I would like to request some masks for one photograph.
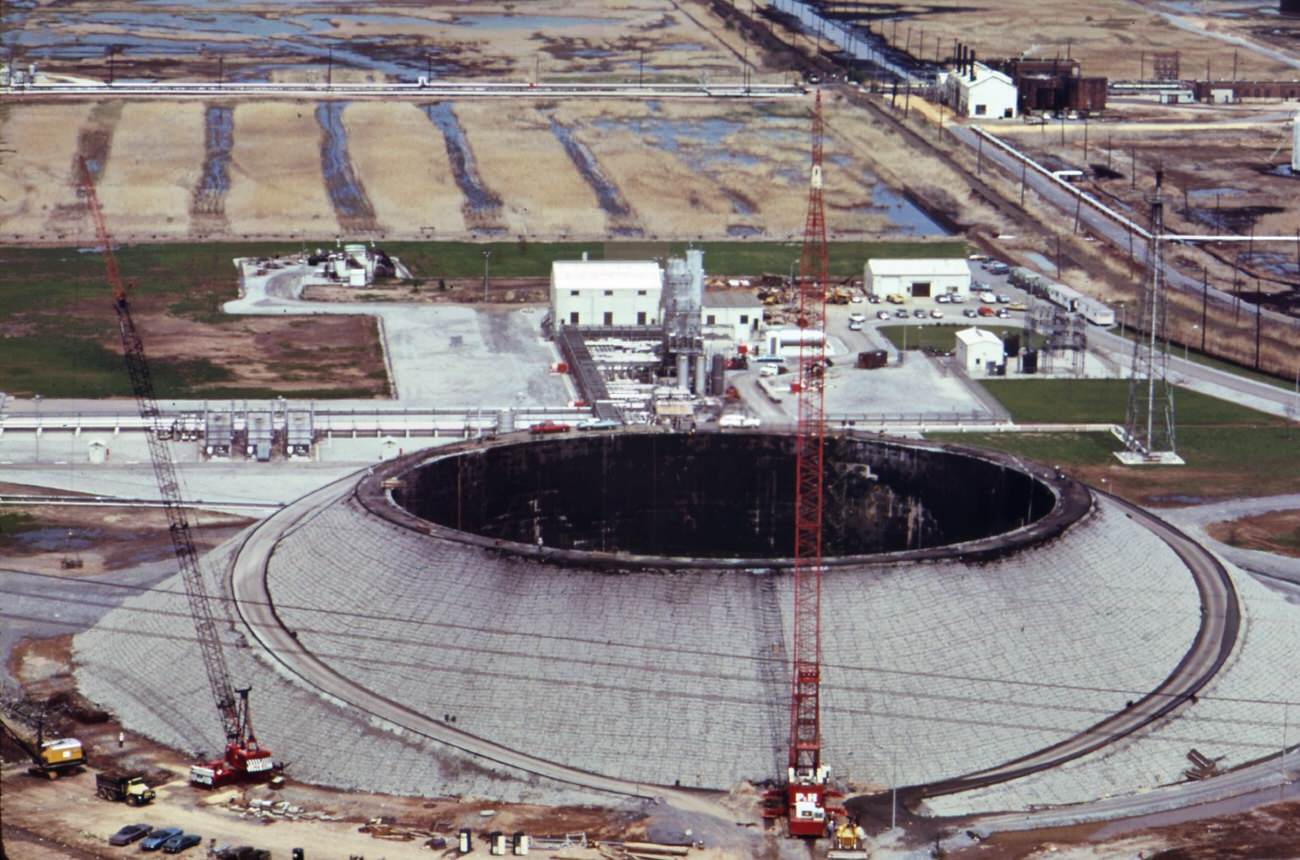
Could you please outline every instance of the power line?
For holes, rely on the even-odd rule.
[[[241,601],[248,605],[272,606],[278,610],[299,611],[327,619],[342,618],[384,622],[412,627],[431,627],[510,637],[534,642],[549,642],[678,655],[707,666],[710,660],[727,660],[759,665],[789,665],[785,659],[755,654],[540,633],[443,621],[425,621],[380,614],[260,601]],[[1151,690],[1062,683],[955,673],[901,669],[828,661],[825,665],[839,671],[889,677],[1002,685],[1006,687],[1138,697],[1147,696]],[[365,633],[337,627],[305,627],[294,623],[293,630],[299,634],[316,634],[336,639],[385,643],[500,657],[561,661],[575,664],[647,670],[643,664],[613,661],[583,660],[530,650],[477,647],[452,643],[435,643],[411,637]],[[187,620],[190,616],[182,611],[120,605],[107,600],[99,601],[83,597],[53,597],[28,591],[0,588],[0,594]],[[829,685],[829,689],[835,689],[979,703],[981,699],[885,689]],[[1198,695],[1199,701],[1276,706],[1300,705],[1300,700]],[[95,625],[94,629],[193,643],[193,637]],[[183,592],[163,588],[115,583],[96,583],[135,592],[183,598]],[[80,622],[51,620],[47,617],[0,613],[0,617],[54,624],[81,629],[86,625]],[[76,577],[20,571],[7,571],[36,578],[85,583]],[[383,660],[365,660],[367,664],[388,665],[425,670],[430,664]],[[686,673],[714,679],[744,679],[748,676],[722,674],[697,670]],[[328,654],[312,651],[313,656],[356,662],[356,654]],[[233,597],[214,598],[233,605]],[[1026,701],[1024,707],[1043,707]],[[1015,704],[1000,698],[1001,704]],[[1110,713],[1106,708],[1095,712]]]

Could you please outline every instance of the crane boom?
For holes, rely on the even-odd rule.
[[[122,281],[103,214],[95,190],[93,176],[84,158],[78,158],[79,178],[94,225],[116,311],[124,356],[139,415],[149,423],[145,434],[152,466],[169,526],[169,532],[180,571],[209,685],[220,716],[227,744],[226,758],[233,765],[253,759],[265,759],[266,769],[270,767],[269,752],[260,749],[253,734],[247,706],[248,689],[234,689],[222,649],[217,624],[192,535],[173,458],[164,438],[163,417],[158,405],[143,342],[132,316],[126,287]],[[246,765],[238,765],[236,770],[249,770]]]

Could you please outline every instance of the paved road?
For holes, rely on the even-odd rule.
[[[1148,256],[1147,241],[1139,231],[1131,235],[1127,228],[1087,203],[1092,195],[1085,195],[1083,206],[1079,209],[1080,229],[1105,241],[1122,254],[1128,254],[1131,246],[1134,259],[1144,266]],[[1060,212],[1061,224],[1072,227],[1078,197],[1076,193],[1049,177],[1037,172],[1031,167],[1024,173],[1026,185]],[[979,134],[974,127],[949,124],[947,129],[955,139],[971,149],[982,151],[982,157],[999,165],[1008,175],[1019,176],[1022,170],[1021,162],[1014,156],[985,141],[981,148]],[[1200,297],[1203,290],[1202,281],[1184,273],[1165,262],[1163,267],[1167,286]],[[1235,306],[1234,296],[1211,285],[1208,294],[1212,313],[1230,312]],[[1282,324],[1294,324],[1295,319],[1266,309],[1264,318]],[[1249,302],[1240,302],[1241,313],[1251,316],[1258,308]],[[1140,223],[1144,222],[1147,213],[1120,213]]]
[[[262,523],[248,536],[233,565],[232,580],[236,610],[251,634],[271,656],[308,686],[345,703],[354,710],[386,721],[421,736],[518,771],[593,790],[623,796],[661,800],[683,810],[729,819],[735,816],[710,796],[613,778],[546,761],[466,733],[374,693],[343,677],[300,645],[295,636],[282,625],[274,609],[267,581],[267,565],[278,541],[296,526],[352,492],[358,476],[352,474],[308,495]]]

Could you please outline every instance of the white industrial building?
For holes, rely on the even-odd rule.
[[[573,261],[555,261],[552,265],[550,288],[550,310],[555,326],[659,326],[663,275],[659,265],[653,261],[595,261],[584,259]]]
[[[956,355],[959,363],[968,371],[987,369],[991,365],[1000,365],[1004,359],[1004,344],[998,336],[987,329],[973,327],[956,332]]]
[[[756,341],[762,320],[763,305],[753,292],[746,290],[707,290],[704,295],[702,315],[703,330],[706,335],[722,335],[739,344],[751,344]]]
[[[1002,118],[1009,119],[1017,117],[1018,95],[1016,85],[1009,76],[978,62],[970,62],[963,70],[950,73],[947,79],[947,100],[955,112],[962,116],[974,118]]]
[[[969,262],[963,258],[930,258],[908,259],[881,258],[868,260],[864,269],[864,285],[868,293],[883,298],[893,295],[909,298],[926,298],[946,294],[967,298],[970,292],[971,276]]]

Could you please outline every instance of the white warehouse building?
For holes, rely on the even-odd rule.
[[[655,261],[593,261],[584,259],[572,261],[555,261],[552,266],[550,289],[551,316],[555,326],[655,326],[661,323],[659,316],[664,273]]]
[[[867,292],[883,299],[891,295],[897,295],[904,298],[928,298],[944,294],[957,295],[965,299],[970,295],[971,275],[969,262],[963,258],[931,258],[909,259],[880,258],[867,260],[864,270],[864,285]]]
[[[1005,355],[1004,344],[998,336],[987,329],[973,327],[956,332],[956,356],[958,361],[967,371],[984,370],[991,364],[997,365],[1002,363]]]
[[[956,113],[964,117],[977,118],[998,118],[1009,119],[1017,117],[1018,97],[1017,87],[1010,77],[978,62],[971,62],[964,70],[951,72],[946,80],[948,102]]]
[[[706,335],[713,334],[725,336],[736,343],[749,345],[756,342],[763,317],[763,304],[750,290],[707,290],[704,295],[702,314],[703,331]]]

